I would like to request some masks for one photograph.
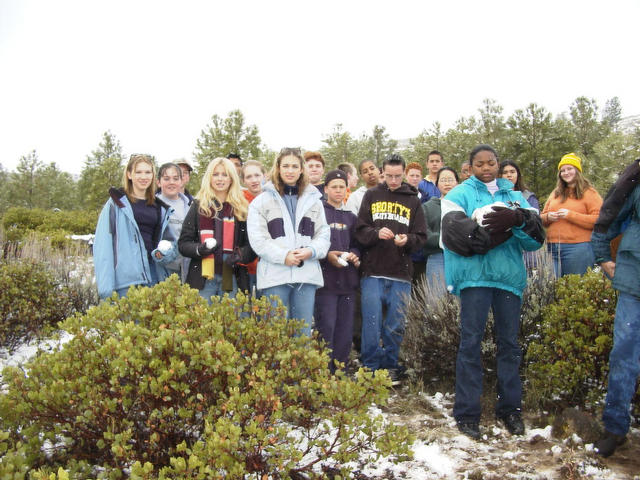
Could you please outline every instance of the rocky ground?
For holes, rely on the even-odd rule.
[[[483,438],[479,441],[474,441],[459,433],[451,416],[454,395],[438,393],[431,395],[420,393],[410,393],[401,390],[394,395],[388,408],[383,409],[390,420],[408,425],[417,438],[413,448],[415,459],[396,465],[383,461],[372,464],[362,464],[358,474],[363,479],[472,479],[476,480],[523,479],[604,479],[609,480],[640,479],[640,429],[633,428],[626,444],[607,460],[595,455],[592,448],[593,426],[598,423],[586,414],[571,412],[561,421],[556,420],[555,425],[548,424],[550,417],[543,414],[525,414],[526,434],[520,437],[511,436],[492,416],[486,416],[481,423]]]

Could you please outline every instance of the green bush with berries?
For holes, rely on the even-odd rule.
[[[6,464],[11,465],[19,459],[41,478],[62,478],[60,472],[72,478],[202,479],[219,478],[300,478],[322,478],[324,468],[336,469],[347,479],[355,460],[364,453],[406,459],[412,439],[407,429],[389,423],[370,410],[371,404],[385,404],[390,383],[386,374],[359,371],[353,379],[341,373],[332,376],[328,368],[329,357],[321,342],[298,334],[301,322],[286,319],[282,306],[274,306],[267,300],[239,295],[234,299],[214,297],[212,306],[174,276],[152,288],[131,288],[126,298],[113,297],[82,315],[73,316],[59,325],[73,338],[50,353],[41,352],[22,368],[6,367],[3,373],[7,391],[0,398],[0,414],[3,419],[12,462],[0,461],[0,477]]]

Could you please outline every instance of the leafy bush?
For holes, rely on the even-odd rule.
[[[48,327],[53,326],[68,316],[73,314],[75,310],[74,305],[67,290],[59,288],[57,283],[50,272],[44,264],[25,262],[6,264],[0,264],[0,346],[4,347],[11,351],[18,345],[37,336]]]
[[[601,399],[606,390],[606,384],[608,369],[608,359],[612,343],[613,323],[618,293],[612,288],[611,283],[605,276],[598,272],[589,271],[584,276],[572,275],[564,276],[557,281],[555,291],[555,301],[543,309],[543,319],[540,329],[540,337],[529,346],[526,375],[533,400],[544,403],[555,401],[565,402],[572,405],[577,404],[590,408]]]
[[[340,373],[332,376],[327,368],[329,359],[320,341],[296,334],[302,323],[285,319],[283,307],[273,307],[268,300],[243,297],[215,299],[211,306],[194,290],[182,285],[175,275],[153,288],[131,288],[127,298],[112,298],[86,313],[66,320],[60,326],[74,337],[54,353],[40,353],[25,366],[28,374],[16,367],[3,370],[8,392],[0,398],[0,415],[15,444],[22,444],[31,469],[53,474],[61,467],[70,472],[72,478],[242,478],[251,473],[257,478],[294,476],[302,472],[316,479],[322,463],[340,468],[345,478],[350,471],[346,464],[364,452],[395,457],[407,455],[411,439],[406,429],[385,423],[382,417],[369,412],[370,404],[386,402],[389,380],[385,374],[359,371],[354,381]]]
[[[0,230],[0,240],[2,255],[0,262],[0,340],[0,346],[12,350],[19,344],[38,336],[50,326],[54,326],[60,321],[78,312],[84,312],[99,301],[93,278],[93,268],[86,245],[74,244],[63,246],[54,246],[51,239],[33,235],[18,243],[6,242]]]
[[[5,231],[6,238],[11,241],[20,241],[31,232],[36,231],[46,234],[60,232],[78,234],[78,235],[94,233],[97,221],[98,212],[92,211],[72,211],[32,209],[21,207],[12,207],[6,211],[2,219],[2,225]]]

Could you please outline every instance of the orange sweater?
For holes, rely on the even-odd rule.
[[[589,242],[594,225],[598,217],[603,201],[597,190],[590,188],[585,191],[582,199],[577,199],[573,197],[569,197],[566,201],[562,201],[562,197],[554,197],[554,193],[552,192],[545,204],[541,216],[544,226],[547,227],[547,242],[552,243],[567,243],[572,244],[576,243]],[[563,208],[568,209],[569,213],[567,217],[553,222],[548,221],[548,213],[556,211]]]

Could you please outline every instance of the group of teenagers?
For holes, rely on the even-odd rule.
[[[442,154],[432,150],[425,161],[426,177],[419,162],[407,164],[398,153],[387,156],[380,167],[365,160],[357,168],[347,163],[325,174],[322,153],[286,147],[278,153],[270,173],[257,161],[242,162],[238,154],[210,161],[193,198],[185,188],[193,168],[187,160],[163,164],[157,171],[152,155],[132,154],[123,174],[123,189],[111,188],[97,225],[94,246],[96,280],[100,297],[125,296],[132,285],[151,286],[174,273],[210,302],[212,297],[244,290],[283,304],[289,317],[302,320],[301,334],[311,335],[312,325],[330,348],[332,372],[348,364],[354,338],[354,317],[361,319],[360,362],[372,371],[386,369],[393,380],[403,373],[398,358],[404,332],[403,305],[424,274],[432,287],[459,296],[461,333],[456,362],[454,415],[459,431],[475,439],[480,438],[482,379],[481,346],[490,309],[493,313],[497,348],[497,389],[496,416],[515,436],[525,433],[521,410],[522,386],[519,371],[521,357],[518,336],[522,295],[527,283],[528,254],[548,244],[556,275],[583,274],[589,267],[599,263],[620,292],[610,364],[609,388],[603,419],[607,433],[596,444],[597,452],[607,457],[625,440],[630,424],[630,405],[640,368],[640,198],[638,161],[626,170],[604,200],[582,174],[582,159],[572,152],[562,157],[558,165],[557,184],[540,212],[537,197],[526,188],[518,165],[511,161],[499,162],[497,151],[485,143],[474,148],[459,172],[444,165]],[[615,260],[612,256],[611,240],[622,235]],[[359,173],[365,184],[356,189]]]

